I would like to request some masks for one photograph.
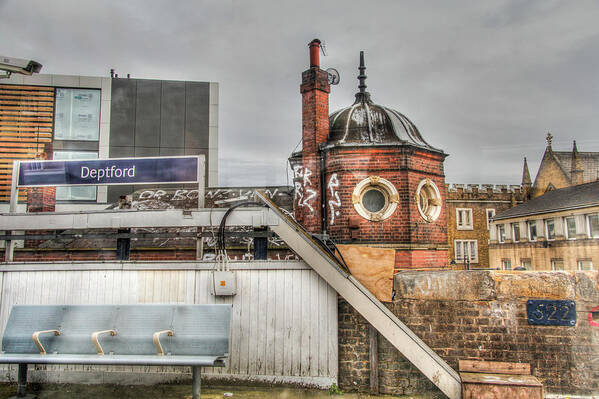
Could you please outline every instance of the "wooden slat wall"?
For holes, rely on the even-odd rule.
[[[337,337],[337,293],[312,270],[304,268],[282,270],[273,265],[270,270],[236,270],[238,289],[234,297],[214,297],[210,290],[211,272],[206,270],[62,270],[57,263],[57,271],[0,271],[0,332],[4,330],[12,304],[124,304],[147,303],[232,303],[230,360],[226,368],[205,368],[204,372],[218,378],[246,381],[275,381],[327,387],[337,380],[338,366]],[[181,378],[181,373],[189,373],[189,368],[157,367],[110,367],[69,365],[65,366],[47,366],[45,375],[31,376],[32,381],[47,382],[78,382],[91,380],[90,372],[100,373],[108,381],[111,373],[126,371],[130,376],[112,377],[121,382],[143,374],[154,381]],[[0,364],[0,374],[6,375],[7,366]]]
[[[34,159],[38,153],[45,152],[47,143],[51,143],[53,135],[54,87],[15,85],[0,84],[0,202],[8,202],[10,198],[10,187],[12,175],[12,160],[23,160]],[[20,190],[19,197],[21,201],[26,199],[26,190]]]

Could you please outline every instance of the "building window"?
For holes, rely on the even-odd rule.
[[[587,270],[593,270],[593,267],[592,260],[588,259],[581,259],[583,260],[578,260],[578,269],[582,271]]]
[[[399,195],[393,184],[387,180],[376,176],[371,176],[356,185],[352,195],[352,201],[355,209],[358,214],[371,221],[381,221],[391,216],[397,207],[399,200]]]
[[[527,259],[529,258],[525,259],[521,259],[521,267],[522,267],[527,270],[532,270],[532,266],[531,259]]]
[[[529,221],[527,222],[529,233],[529,240],[532,241],[536,241],[537,239],[537,228],[536,221]]]
[[[430,223],[434,222],[439,217],[442,206],[442,199],[439,190],[432,180],[428,179],[424,179],[419,184],[416,191],[415,199],[417,203],[419,213],[424,220]]]
[[[57,140],[72,140],[95,141],[99,140],[100,102],[101,90],[95,89],[56,88],[54,138]]]
[[[478,263],[478,259],[477,240],[455,240],[455,259],[457,263]]]
[[[495,215],[496,214],[495,209],[486,209],[486,215],[487,225],[487,229],[491,228],[490,227],[490,222],[491,220]]]
[[[457,230],[473,230],[472,215],[472,209],[462,208],[457,208],[456,210]]]
[[[511,260],[509,259],[503,259],[501,260],[502,270],[511,270],[512,268],[511,264]]]
[[[498,224],[497,227],[498,241],[501,243],[505,242],[505,229],[504,224]]]
[[[564,269],[564,264],[563,259],[559,258],[554,258],[556,259],[551,259],[551,266],[552,270],[557,271],[563,271]]]
[[[513,237],[513,241],[516,242],[520,241],[520,228],[519,223],[513,223],[512,226]]]
[[[590,215],[588,216],[589,236],[591,238],[599,238],[599,215],[595,214],[596,215]]]
[[[556,236],[555,227],[555,222],[553,219],[549,219],[545,221],[546,230],[546,234],[547,240],[554,240]]]
[[[75,186],[56,187],[56,199],[60,201],[95,201],[97,191],[96,186]],[[53,155],[53,160],[71,160],[76,159],[80,160],[93,159],[98,159],[98,152],[55,151]]]
[[[565,220],[565,227],[567,239],[575,239],[576,237],[576,221],[574,217],[566,217]]]

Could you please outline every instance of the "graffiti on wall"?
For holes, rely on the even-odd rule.
[[[339,209],[341,205],[341,202],[338,191],[339,183],[338,178],[336,173],[333,173],[330,178],[327,187],[329,191],[329,195],[330,199],[328,200],[328,204],[330,212],[330,225],[334,225],[335,221],[335,217],[340,215]]]
[[[297,205],[298,208],[303,207],[309,208],[310,212],[314,212],[314,201],[318,193],[314,189],[310,178],[313,174],[309,168],[297,165],[293,167],[294,183],[295,192],[294,197],[294,201]]]

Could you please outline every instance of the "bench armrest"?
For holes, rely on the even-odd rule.
[[[103,331],[99,331],[92,333],[91,338],[97,351],[98,356],[99,355],[104,355],[104,352],[98,340],[98,336],[102,334],[110,333],[111,336],[115,336],[117,331],[113,330],[101,330]]]
[[[56,330],[44,330],[42,331],[37,331],[33,333],[32,338],[34,342],[40,350],[40,354],[44,355],[47,353],[45,349],[39,340],[39,335],[41,334],[50,333],[54,333],[55,337],[60,335],[60,331]]]
[[[156,345],[157,354],[158,356],[162,356],[164,355],[164,351],[162,346],[160,342],[160,335],[165,333],[169,336],[173,336],[174,332],[171,330],[162,330],[164,331],[155,332],[153,335],[153,340],[155,347]]]

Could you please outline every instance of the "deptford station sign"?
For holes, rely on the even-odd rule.
[[[36,161],[20,161],[18,186],[53,186],[76,185],[107,185],[161,183],[197,183],[199,178],[199,159],[196,155],[188,157],[166,157],[84,160]]]

